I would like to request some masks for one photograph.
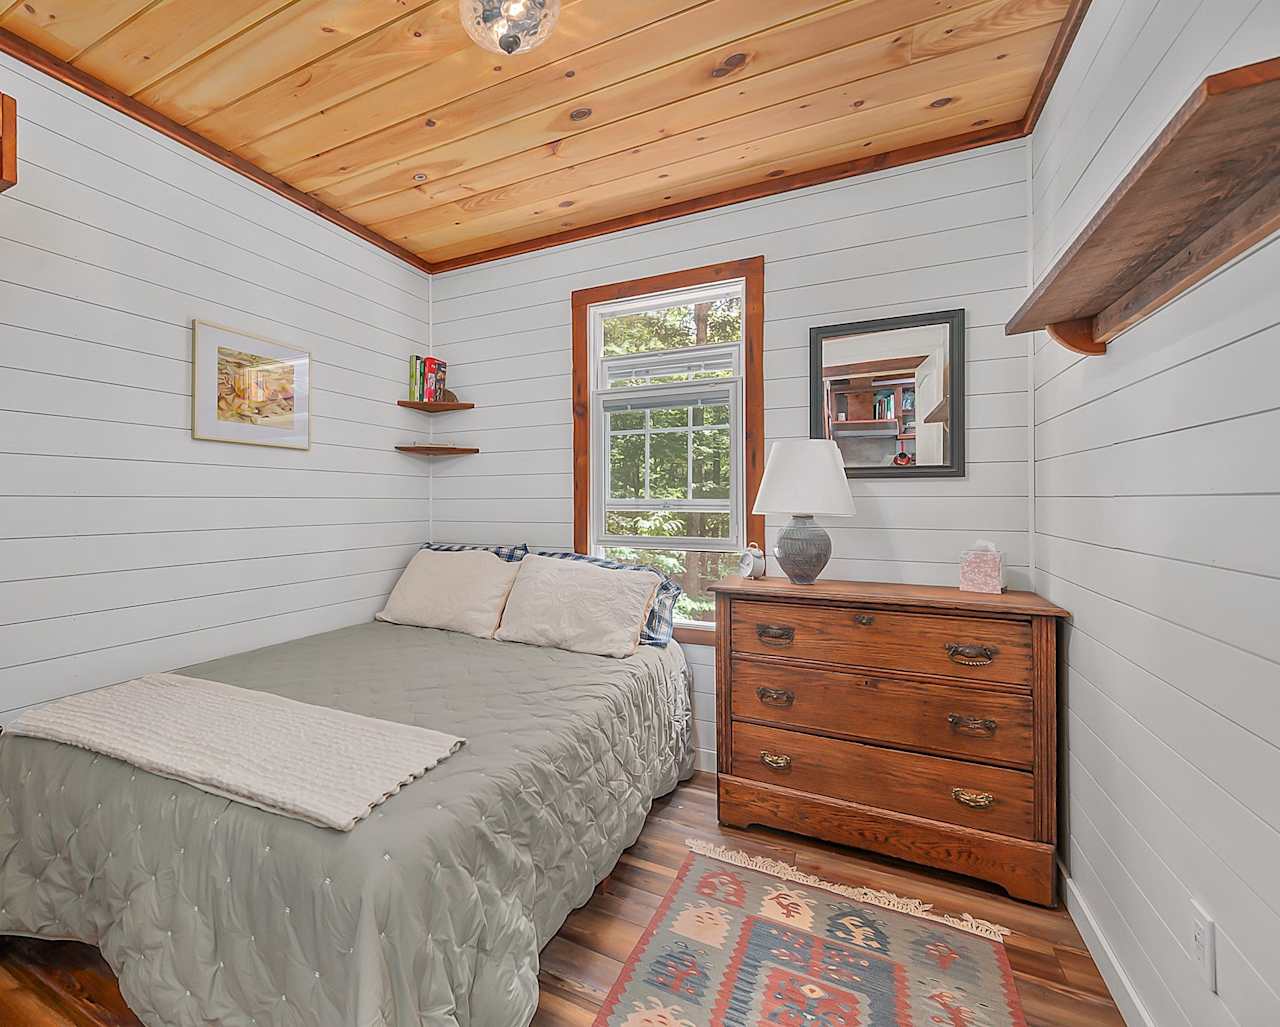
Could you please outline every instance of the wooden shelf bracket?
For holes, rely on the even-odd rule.
[[[1199,85],[1005,327],[1008,335],[1043,329],[1057,342],[1074,352],[1089,355],[1105,354],[1108,342],[1280,228],[1280,68],[1278,57],[1210,76]]]

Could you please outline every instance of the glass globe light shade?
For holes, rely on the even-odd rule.
[[[531,50],[546,40],[554,29],[560,12],[560,0],[460,0],[459,7],[462,23],[469,36],[481,47],[492,52],[513,55]]]

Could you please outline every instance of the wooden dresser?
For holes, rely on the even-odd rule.
[[[760,823],[990,880],[1016,897],[1051,906],[1056,902],[1057,622],[1067,613],[1030,592],[980,595],[943,587],[828,581],[801,587],[782,578],[730,579],[716,585],[719,821],[736,827]]]

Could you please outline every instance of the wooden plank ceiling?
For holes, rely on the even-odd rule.
[[[527,55],[498,57],[472,44],[460,24],[455,0],[0,0],[0,27],[231,152],[424,259],[435,270],[570,238],[1017,134],[1071,5],[1067,0],[569,0],[551,40]]]

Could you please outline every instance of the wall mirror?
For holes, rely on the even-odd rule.
[[[964,475],[964,310],[949,310],[811,328],[810,335],[811,437],[834,440],[840,448],[848,477],[943,477]]]

